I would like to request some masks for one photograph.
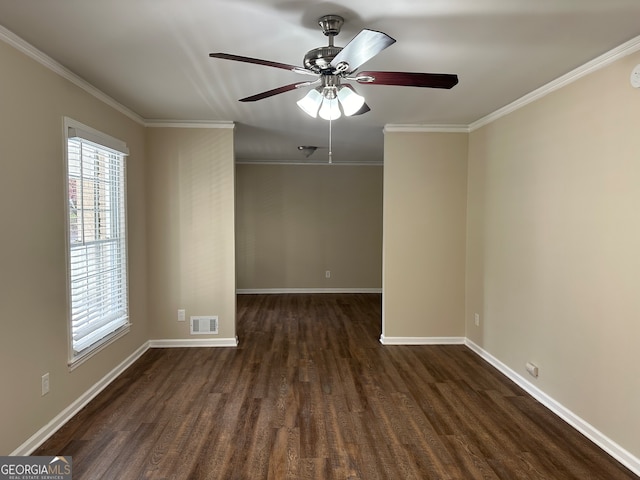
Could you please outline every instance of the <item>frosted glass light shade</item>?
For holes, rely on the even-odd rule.
[[[354,114],[360,110],[365,102],[365,98],[357,94],[349,88],[343,86],[338,92],[338,98],[342,106],[343,111],[346,116],[350,116]]]
[[[340,118],[341,114],[338,99],[327,99],[325,98],[322,103],[319,112],[320,117],[326,120],[335,120]]]
[[[322,94],[315,89],[311,89],[307,95],[297,102],[298,106],[309,115],[314,118],[317,118],[318,110],[322,102],[323,98]]]

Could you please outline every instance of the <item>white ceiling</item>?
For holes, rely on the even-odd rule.
[[[386,124],[468,125],[639,35],[640,0],[352,0],[333,3],[308,0],[0,0],[0,24],[147,121],[209,122],[228,121],[236,122],[236,158],[247,161],[326,161],[326,150],[319,150],[307,160],[297,149],[297,145],[328,146],[328,122],[306,116],[294,103],[307,92],[296,90],[252,103],[240,103],[237,99],[308,78],[284,70],[209,58],[209,52],[224,52],[301,66],[306,51],[328,44],[316,21],[323,14],[340,14],[346,22],[335,43],[344,47],[363,27],[383,31],[398,41],[360,68],[370,70],[457,73],[461,82],[451,90],[372,85],[358,85],[372,111],[360,116],[333,121],[333,162],[382,162],[383,128]]]

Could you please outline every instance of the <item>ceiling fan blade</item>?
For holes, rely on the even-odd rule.
[[[306,74],[315,76],[318,75],[314,72],[305,68],[287,64],[249,57],[242,56],[224,53],[210,53],[209,56],[213,58],[223,59],[266,66],[278,68],[295,72],[295,73]]]
[[[370,111],[371,109],[365,102],[361,108],[355,113],[350,116],[352,116],[361,115]]]
[[[349,42],[334,58],[331,62],[331,66],[341,72],[350,73],[356,70],[367,61],[395,42],[396,40],[384,33],[368,29],[364,29]]]
[[[456,74],[424,73],[368,71],[370,72],[359,72],[357,76],[351,79],[361,84],[368,84],[406,86],[450,89],[458,83],[458,78]]]
[[[259,100],[290,91],[301,87],[305,87],[315,82],[303,82],[301,83],[295,83],[283,86],[240,99],[239,101],[244,102],[251,102]]]

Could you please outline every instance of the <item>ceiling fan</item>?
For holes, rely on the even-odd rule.
[[[300,88],[314,86],[305,97],[297,102],[300,108],[314,118],[318,115],[327,120],[333,120],[341,117],[341,110],[347,116],[363,114],[370,110],[363,97],[359,96],[351,84],[342,82],[348,81],[364,84],[420,87],[450,89],[458,83],[458,77],[454,74],[377,71],[356,72],[359,67],[396,41],[385,33],[364,28],[344,47],[334,46],[334,39],[340,32],[344,19],[337,15],[324,15],[318,21],[324,35],[328,37],[328,46],[314,48],[305,54],[302,67],[254,58],[224,53],[209,53],[210,57],[268,66],[287,70],[300,74],[317,77],[314,81],[297,82],[240,99],[243,102],[252,102]]]

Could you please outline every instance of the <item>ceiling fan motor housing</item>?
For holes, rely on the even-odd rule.
[[[342,47],[330,46],[323,46],[310,50],[305,54],[303,62],[305,68],[317,73],[330,71],[334,68],[330,64],[333,59],[342,49]]]

